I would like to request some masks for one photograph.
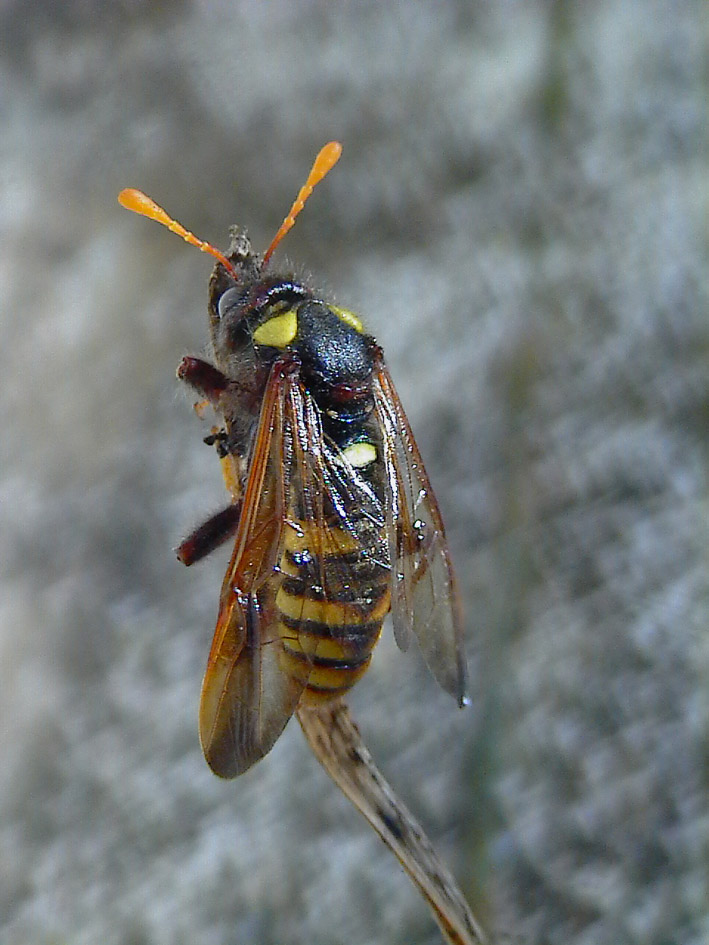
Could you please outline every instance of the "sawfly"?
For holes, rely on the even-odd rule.
[[[208,764],[217,775],[229,778],[244,772],[270,750],[297,707],[320,706],[345,694],[367,670],[385,618],[391,610],[396,644],[405,651],[414,636],[435,679],[463,705],[466,701],[462,633],[450,556],[440,513],[407,419],[379,347],[355,313],[327,299],[306,281],[271,267],[271,257],[316,185],[340,159],[341,144],[332,141],[319,152],[305,184],[264,255],[255,254],[245,232],[234,229],[227,254],[197,238],[141,192],[129,188],[118,195],[121,205],[157,221],[217,260],[209,284],[208,312],[213,360],[185,356],[176,374],[216,411],[219,421],[206,441],[217,448],[230,498],[229,505],[194,531],[178,548],[178,558],[189,566],[232,537],[235,545],[221,591],[217,623],[202,688],[199,718],[200,741]]]

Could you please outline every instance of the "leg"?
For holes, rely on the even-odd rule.
[[[191,356],[185,356],[177,367],[177,377],[191,386],[214,405],[218,403],[220,397],[230,384],[229,379],[220,371],[207,361]]]
[[[241,510],[241,502],[233,503],[214,515],[191,533],[177,548],[177,557],[182,563],[188,566],[202,559],[234,535],[238,527]]]

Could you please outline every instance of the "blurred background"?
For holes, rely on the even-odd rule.
[[[707,419],[709,415],[709,327],[707,320],[706,6],[699,0],[385,3],[73,0],[61,4],[7,0],[0,5],[0,258],[2,341],[0,465],[0,942],[4,945],[327,945],[416,945],[441,941],[426,908],[392,857],[317,765],[294,722],[264,761],[234,783],[213,778],[200,755],[196,708],[229,549],[186,571],[171,549],[226,498],[217,462],[174,372],[182,355],[205,350],[208,258],[116,204],[121,187],[141,187],[200,236],[226,248],[230,223],[246,225],[257,249],[267,246],[323,142],[338,138],[345,153],[277,254],[363,318],[383,346],[441,504],[464,597],[472,706],[460,713],[413,654],[399,654],[387,629],[371,670],[352,695],[351,709],[376,760],[454,871],[477,913],[503,941],[576,945],[699,945],[709,939],[707,741]]]

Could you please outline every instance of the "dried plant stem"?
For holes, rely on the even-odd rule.
[[[488,940],[472,913],[450,872],[440,860],[422,829],[398,798],[376,767],[344,702],[339,701],[315,709],[301,708],[297,711],[299,722],[314,753],[330,776],[394,853],[430,906],[447,942],[453,945],[486,945]]]

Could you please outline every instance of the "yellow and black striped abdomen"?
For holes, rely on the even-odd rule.
[[[384,619],[390,608],[389,569],[386,561],[381,560],[382,537],[380,531],[369,528],[367,543],[339,526],[326,528],[313,522],[290,522],[280,563],[282,581],[276,597],[281,643],[281,663],[284,671],[305,685],[303,696],[305,702],[318,703],[345,693],[366,671]]]

